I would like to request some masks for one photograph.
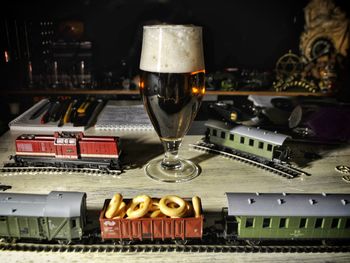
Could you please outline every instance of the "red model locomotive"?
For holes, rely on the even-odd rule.
[[[119,159],[120,151],[118,145],[119,137],[101,136],[86,136],[82,133],[61,133],[55,132],[54,135],[21,135],[16,140],[16,154],[14,157],[15,162],[22,166],[36,166],[34,167],[48,166],[74,168],[88,168],[121,170]]]

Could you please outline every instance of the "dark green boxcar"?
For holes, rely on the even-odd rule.
[[[85,223],[86,203],[86,194],[79,192],[52,192],[47,195],[20,194],[10,193],[0,193],[0,237],[14,239],[34,239],[57,240],[65,240],[69,241],[82,238]]]
[[[255,239],[259,240],[272,239],[350,239],[350,194],[278,194],[266,193],[262,194],[248,193],[227,193],[228,203],[228,214],[236,223],[236,227],[234,235],[237,239]]]

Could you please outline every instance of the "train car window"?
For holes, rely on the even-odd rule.
[[[6,217],[4,216],[0,216],[0,221],[6,221]]]
[[[254,218],[246,218],[246,222],[245,226],[246,228],[253,227],[254,223]]]
[[[226,135],[224,131],[222,131],[221,134],[221,138],[225,139]]]
[[[249,139],[249,144],[250,146],[254,146],[254,140],[253,139]]]
[[[350,219],[348,219],[350,218],[346,219],[345,226],[346,229],[349,229],[350,227]]]
[[[244,144],[245,138],[244,137],[240,137],[240,143],[243,144]]]
[[[287,218],[280,218],[279,228],[286,228]]]
[[[307,219],[305,218],[301,218],[300,221],[299,228],[305,228],[306,227]]]
[[[338,228],[339,226],[340,218],[333,218],[331,224],[331,228]]]
[[[321,228],[323,223],[323,218],[317,218],[315,224],[315,228]]]
[[[259,149],[263,149],[264,147],[264,143],[263,142],[259,142],[258,147]]]
[[[267,151],[272,151],[272,146],[273,145],[269,144],[267,146]]]
[[[264,218],[263,221],[263,228],[269,228],[270,227],[271,219],[272,218]]]
[[[234,136],[235,135],[231,134],[230,133],[229,140],[233,141],[234,140]]]
[[[76,219],[73,219],[72,222],[72,228],[75,228],[76,226]]]
[[[213,134],[211,135],[216,136],[217,136],[217,130],[215,129],[213,129]]]

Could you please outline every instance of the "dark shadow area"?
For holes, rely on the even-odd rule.
[[[152,159],[162,154],[164,150],[160,142],[158,143],[149,143],[144,139],[140,138],[138,139],[134,139],[122,138],[121,141],[122,156],[121,157],[123,165],[127,169],[133,169],[142,167]],[[141,133],[140,136],[141,138]]]
[[[303,168],[312,166],[313,162],[319,160],[328,156],[337,151],[347,148],[349,144],[343,143],[329,143],[321,142],[323,143],[303,142],[293,142],[289,141],[287,145],[291,150],[291,157],[290,161],[296,164],[298,167]]]
[[[202,154],[197,156],[190,159],[190,160],[196,164],[199,164],[208,160],[216,156],[213,154],[208,153],[204,153]]]

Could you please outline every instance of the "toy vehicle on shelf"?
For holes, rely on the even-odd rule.
[[[45,195],[6,193],[0,193],[0,239],[4,239],[8,242],[13,242],[14,239],[23,242],[41,239],[44,244],[50,241],[81,243],[104,242],[144,242],[148,243],[173,240],[183,243],[195,239],[197,243],[209,244],[214,241],[224,243],[273,240],[304,241],[310,240],[319,241],[350,241],[350,194],[319,194],[235,193],[226,193],[228,208],[223,208],[224,213],[221,221],[221,227],[217,227],[217,222],[204,229],[205,211],[198,217],[172,218],[162,217],[150,218],[146,216],[138,218],[117,218],[107,219],[105,215],[110,199],[106,200],[100,213],[99,222],[99,227],[92,223],[94,219],[89,217],[86,208],[86,194],[81,192],[69,192],[55,191]]]
[[[74,168],[90,168],[101,169],[120,170],[121,168],[119,158],[120,154],[120,150],[118,145],[119,139],[118,137],[103,136],[86,136],[82,133],[69,133],[63,132],[61,133],[55,132],[54,135],[39,135],[23,134],[16,139],[16,155],[12,157],[17,165],[22,166],[26,166],[43,167],[48,166]]]
[[[205,140],[207,142],[216,145],[221,148],[236,151],[259,158],[262,161],[271,161],[273,160],[284,161],[288,159],[290,155],[290,149],[285,145],[285,141],[290,137],[286,135],[257,128],[240,125],[228,125],[223,122],[211,120],[204,124],[207,128]]]

